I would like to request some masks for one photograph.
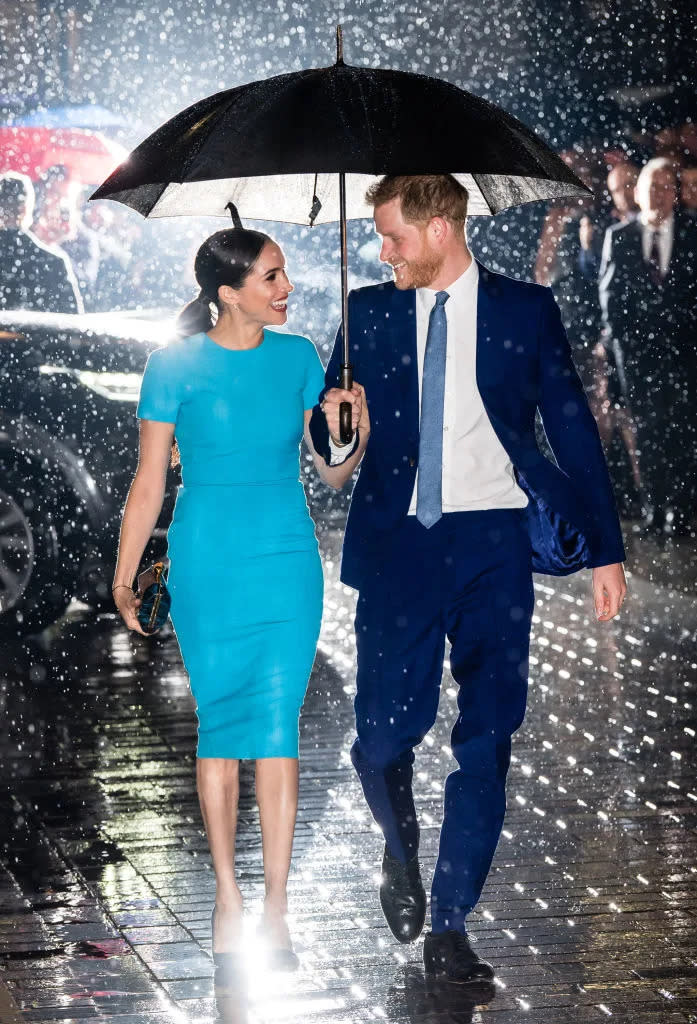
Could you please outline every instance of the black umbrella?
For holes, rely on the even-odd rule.
[[[147,217],[187,215],[227,215],[228,209],[249,219],[311,224],[339,220],[341,227],[342,273],[342,316],[344,351],[341,386],[350,388],[352,379],[348,345],[346,219],[373,216],[363,197],[368,184],[383,174],[453,174],[469,192],[468,214],[491,214],[529,201],[588,195],[590,191],[551,148],[517,119],[491,103],[440,80],[413,73],[348,66],[343,62],[340,27],[337,31],[337,61],[333,66],[283,75],[220,92],[185,109],[150,135],[90,198],[118,200]],[[341,436],[350,439],[350,406],[345,405]]]

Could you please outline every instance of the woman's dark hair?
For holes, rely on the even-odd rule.
[[[182,310],[177,319],[177,329],[183,337],[207,331],[213,326],[214,322],[211,306],[215,305],[219,312],[218,288],[223,285],[240,289],[259,256],[264,245],[272,239],[264,233],[243,228],[233,228],[213,233],[200,247],[195,258],[194,269],[196,280],[200,287],[199,295]]]

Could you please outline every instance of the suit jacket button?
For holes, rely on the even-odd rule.
[[[413,468],[416,464],[416,460],[414,457],[410,457],[409,460],[409,466]]]

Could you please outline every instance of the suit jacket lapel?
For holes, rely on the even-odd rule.
[[[516,367],[510,354],[510,341],[515,333],[515,314],[501,298],[500,277],[478,262],[479,278],[477,301],[476,362],[476,383],[490,423],[499,440],[514,463],[521,438],[519,433],[511,424],[515,422],[517,406],[530,384],[524,378],[512,377],[516,372]]]
[[[476,359],[476,383],[487,412],[491,415],[490,400],[496,396],[492,388],[494,350],[493,337],[496,332],[497,311],[495,305],[496,279],[485,266],[477,262],[479,274],[477,298]]]
[[[415,289],[401,291],[394,288],[391,315],[392,322],[388,328],[390,337],[384,351],[386,380],[394,379],[399,404],[392,405],[393,413],[395,409],[399,411],[399,417],[395,417],[395,425],[401,435],[405,435],[410,441],[418,440],[419,428],[419,401],[417,337],[416,296]]]
[[[695,240],[697,236],[697,226],[691,224],[683,217],[676,213],[673,224],[673,241],[668,273],[665,279],[678,289],[685,286],[685,282],[691,278],[694,256],[693,252]]]

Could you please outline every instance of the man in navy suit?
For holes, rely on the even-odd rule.
[[[349,348],[363,384],[349,393],[336,387],[342,350],[339,336],[310,425],[313,446],[329,465],[344,466],[344,483],[363,461],[352,498],[343,549],[342,581],[358,590],[356,629],[358,663],[356,709],[357,737],[351,752],[368,804],[385,837],[380,901],[392,933],[402,942],[415,940],[424,925],[426,901],[418,861],[419,831],[412,790],[413,749],[433,726],[437,711],[446,637],[451,642],[450,669],[459,686],[458,715],[452,730],[452,750],[459,767],[447,778],[439,852],[431,892],[432,930],[423,944],[426,971],[458,983],[493,978],[493,969],[476,955],[467,937],[466,918],[478,900],[494,854],[505,814],[505,784],[513,734],[524,719],[534,570],[562,575],[591,566],[597,618],[605,622],[617,614],[625,594],[622,538],[597,429],[572,362],[559,312],[549,289],[492,273],[472,259],[464,233],[468,194],[452,176],[399,176],[385,178],[368,192],[382,246],[380,258],[392,266],[395,281],[354,291],[349,300]],[[339,404],[351,400],[359,426],[351,446],[340,445]],[[540,454],[535,437],[535,412],[539,410],[557,465]]]

